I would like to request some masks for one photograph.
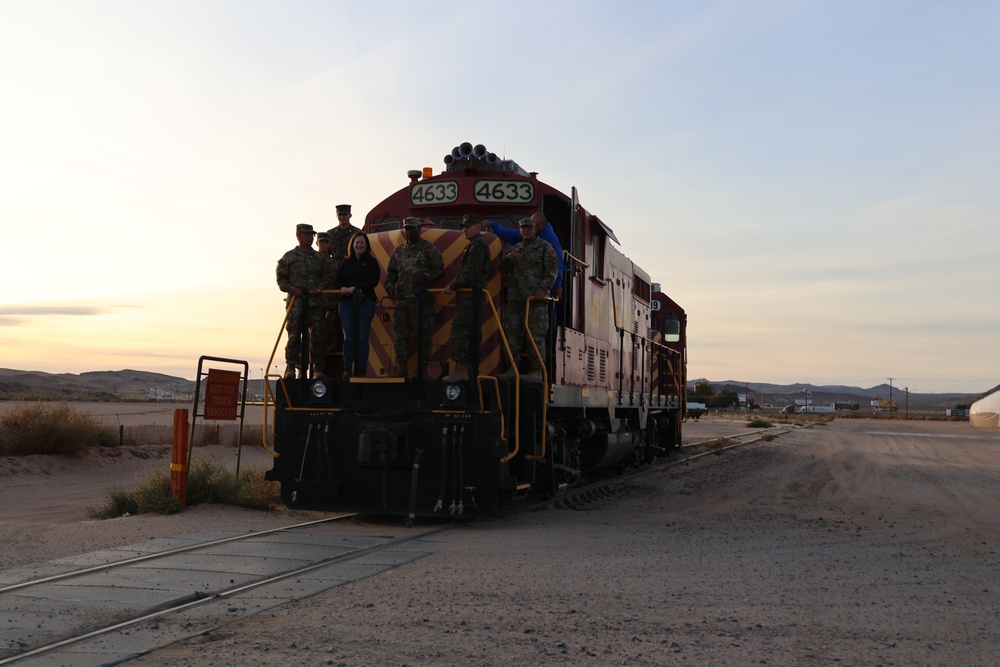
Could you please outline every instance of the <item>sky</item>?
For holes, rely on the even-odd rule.
[[[689,378],[870,387],[889,381],[915,392],[982,392],[1000,384],[996,348],[1000,333],[1000,95],[1000,3],[836,0],[598,2],[574,0],[449,3],[231,0],[0,1],[0,367],[57,373],[132,368],[194,379],[200,355],[248,360],[253,378],[263,372],[279,333],[284,307],[273,276],[276,260],[295,244],[294,224],[334,227],[336,203],[352,203],[357,223],[378,201],[407,184],[406,170],[428,166],[440,171],[444,155],[461,142],[481,143],[566,193],[576,186],[582,205],[612,227],[623,251],[688,312]]]

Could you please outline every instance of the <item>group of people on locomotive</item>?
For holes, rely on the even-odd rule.
[[[327,353],[343,352],[343,378],[364,377],[367,372],[370,329],[376,306],[375,288],[381,278],[381,268],[372,254],[368,236],[350,223],[351,206],[337,205],[338,226],[317,235],[311,224],[296,225],[297,246],[283,255],[276,267],[277,284],[291,304],[286,321],[285,378],[294,378],[307,341],[315,377],[323,377]],[[526,330],[543,359],[529,353],[531,369],[522,380],[542,380],[547,334],[555,323],[547,303],[550,297],[558,298],[562,291],[562,251],[558,240],[542,212],[520,220],[516,231],[471,214],[464,215],[461,224],[467,243],[455,278],[442,290],[445,295],[456,295],[451,334],[452,371],[442,378],[446,383],[469,380],[477,352],[482,293],[493,269],[489,248],[481,233],[484,226],[512,247],[499,262],[508,290],[502,325],[513,359],[519,359]],[[444,259],[435,245],[421,238],[421,220],[413,216],[403,220],[404,241],[394,249],[386,268],[385,292],[393,302],[393,339],[396,361],[395,377],[406,377],[412,337],[416,338],[422,362],[429,360],[434,309],[427,301],[429,288],[444,275]],[[516,374],[512,368],[497,377],[512,379]],[[311,246],[317,236],[318,251]]]

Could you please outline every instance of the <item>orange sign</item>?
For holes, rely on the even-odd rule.
[[[237,409],[241,374],[236,371],[227,371],[215,369],[209,369],[206,387],[204,410],[204,420],[237,420]]]

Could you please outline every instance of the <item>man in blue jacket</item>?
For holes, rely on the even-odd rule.
[[[562,295],[563,266],[563,253],[561,245],[551,225],[547,221],[543,213],[539,212],[531,216],[531,220],[535,222],[536,233],[537,237],[548,242],[555,250],[557,257],[558,274],[549,295],[558,298]],[[485,224],[488,230],[509,245],[515,245],[523,240],[518,228],[507,228],[486,219]]]

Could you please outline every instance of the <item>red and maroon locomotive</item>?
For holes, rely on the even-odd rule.
[[[684,309],[652,287],[649,275],[618,250],[612,228],[578,204],[575,187],[568,196],[507,160],[466,142],[445,157],[446,168],[435,176],[429,168],[408,172],[409,183],[372,208],[364,226],[384,273],[393,249],[403,241],[402,220],[413,215],[422,219],[422,238],[434,243],[444,256],[445,274],[430,290],[424,304],[435,311],[430,359],[411,358],[407,377],[397,377],[392,350],[392,302],[381,287],[376,291],[379,301],[371,333],[368,377],[340,379],[338,357],[328,358],[325,377],[279,379],[274,404],[275,463],[267,478],[280,481],[283,501],[291,506],[414,516],[487,516],[503,508],[512,497],[531,494],[558,495],[590,471],[643,465],[679,443],[685,398],[686,361]],[[507,228],[536,212],[543,212],[565,251],[561,298],[549,301],[553,323],[544,350],[529,349],[527,354],[543,354],[546,370],[542,382],[495,377],[504,369],[527,367],[527,359],[509,360],[501,319],[505,304],[503,278],[495,269],[481,295],[480,350],[468,382],[447,382],[453,297],[441,292],[454,279],[466,242],[458,223],[470,212]],[[483,231],[496,267],[504,244],[489,231]]]

